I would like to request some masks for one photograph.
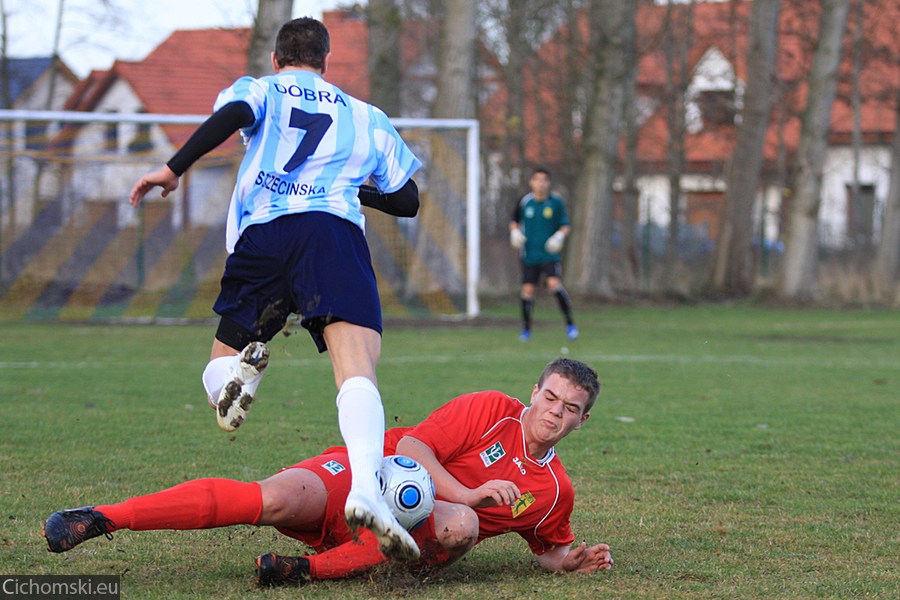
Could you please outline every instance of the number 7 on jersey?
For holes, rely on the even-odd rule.
[[[296,150],[283,168],[285,172],[291,172],[303,164],[316,149],[333,121],[332,117],[327,114],[311,113],[292,107],[289,123],[290,127],[300,129],[306,132]]]

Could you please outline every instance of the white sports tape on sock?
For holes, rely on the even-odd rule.
[[[225,384],[230,380],[239,359],[239,355],[218,357],[211,360],[206,367],[202,375],[202,382],[207,394],[210,404],[213,405]]]
[[[365,391],[375,395],[380,403],[381,399],[380,392],[372,381],[366,377],[358,376],[349,378],[344,382],[340,389],[336,399],[336,404],[340,407],[341,400],[347,393],[351,393],[355,390]]]

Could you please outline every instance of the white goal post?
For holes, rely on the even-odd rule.
[[[200,232],[177,235],[182,228],[224,226],[227,201],[242,151],[230,142],[200,161],[185,177],[165,209],[145,202],[146,212],[127,210],[127,190],[139,174],[164,162],[208,115],[169,115],[138,113],[0,110],[0,306],[22,300],[21,315],[49,310],[51,316],[159,316],[166,301],[173,316],[183,307],[187,316],[197,316],[204,302],[186,297],[175,300],[172,290],[181,284],[187,294],[201,292],[207,259],[200,255],[188,256],[165,243],[201,249]],[[428,119],[400,118],[391,120],[425,165],[415,178],[420,187],[422,206],[418,219],[385,221],[382,214],[367,210],[367,229],[386,314],[473,318],[479,315],[478,285],[480,273],[480,196],[479,123],[473,119]],[[84,239],[44,240],[34,230],[50,222],[60,229],[60,237],[82,235]],[[48,288],[60,288],[60,306],[35,306],[48,301]],[[74,269],[63,253],[84,259]],[[43,289],[27,292],[23,287],[36,284]],[[81,264],[94,253],[95,265]],[[105,235],[93,235],[103,224]],[[152,315],[140,313],[148,305]],[[85,249],[92,239],[96,247]],[[154,259],[162,252],[165,260]]]

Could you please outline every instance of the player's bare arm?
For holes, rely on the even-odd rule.
[[[541,567],[549,571],[558,572],[578,572],[589,573],[601,570],[610,570],[614,562],[611,555],[609,546],[605,544],[597,544],[589,547],[585,542],[571,546],[557,546],[541,555],[535,555],[535,559]]]
[[[441,465],[431,448],[416,438],[406,435],[397,444],[397,454],[408,456],[423,465],[430,473],[434,482],[438,495],[449,501],[467,505],[473,508],[481,508],[498,505],[512,505],[521,494],[517,486],[512,482],[504,480],[491,480],[474,489],[469,488],[461,483]]]

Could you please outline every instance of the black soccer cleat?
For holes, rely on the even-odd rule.
[[[52,514],[42,526],[42,535],[46,538],[48,545],[48,551],[59,553],[68,551],[77,545],[87,540],[104,534],[109,539],[113,538],[109,531],[112,521],[91,506],[80,508],[58,511]]]
[[[256,566],[255,571],[258,585],[262,587],[271,587],[283,585],[302,585],[310,581],[310,568],[309,561],[303,556],[292,557],[288,556],[280,556],[274,553],[269,553],[257,557],[255,561]]]

